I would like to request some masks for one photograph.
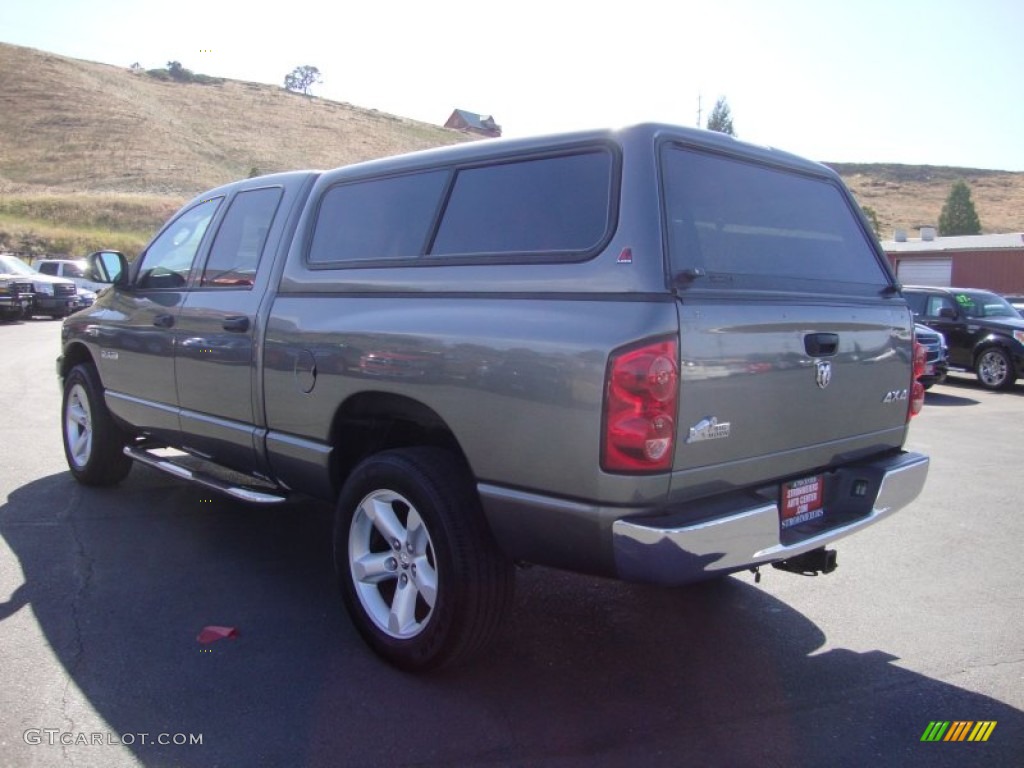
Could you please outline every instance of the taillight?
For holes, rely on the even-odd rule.
[[[915,339],[913,343],[913,375],[910,401],[908,411],[908,420],[919,413],[923,408],[925,397],[925,389],[918,379],[925,374],[927,363],[927,349]]]
[[[613,353],[609,360],[604,407],[604,430],[602,450],[602,466],[607,472],[650,472],[671,469],[675,444],[678,391],[678,349],[676,341],[661,341]]]

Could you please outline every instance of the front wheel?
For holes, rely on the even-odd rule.
[[[334,558],[338,581],[349,615],[362,637],[375,652],[395,666],[410,671],[425,671],[471,655],[483,647],[494,634],[512,594],[513,576],[511,563],[497,547],[486,524],[469,471],[456,456],[442,449],[425,447],[386,451],[367,458],[352,472],[341,493],[335,517]]]
[[[114,485],[124,478],[131,469],[132,460],[123,453],[126,437],[106,407],[98,375],[92,364],[82,364],[73,368],[65,379],[62,408],[62,430],[64,450],[70,471],[78,481],[86,485],[101,486]]]
[[[1016,377],[1012,362],[1007,352],[999,347],[990,347],[982,352],[978,359],[976,367],[976,374],[980,383],[988,389],[996,390],[1010,388],[1015,381]]]

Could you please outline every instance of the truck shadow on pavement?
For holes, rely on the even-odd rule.
[[[925,407],[939,406],[940,407],[954,407],[973,406],[980,405],[980,401],[972,398],[960,396],[946,391],[935,391],[934,389],[927,392],[925,402]]]
[[[1010,764],[1019,757],[1024,714],[998,701],[900,668],[886,651],[819,650],[827,641],[822,629],[754,584],[734,578],[681,590],[639,586],[533,568],[519,572],[517,600],[500,637],[485,656],[464,667],[419,678],[386,667],[365,648],[345,616],[333,582],[330,555],[331,510],[320,504],[292,505],[271,509],[245,507],[136,467],[117,490],[82,489],[64,472],[16,488],[0,511],[0,532],[20,563],[26,582],[0,605],[0,621],[30,607],[56,658],[88,702],[116,734],[202,734],[201,746],[133,742],[128,748],[144,766],[275,765],[849,765],[963,764],[979,749],[986,764]],[[922,744],[919,740],[931,719],[997,720],[993,737],[987,744]],[[236,627],[240,637],[201,646],[196,636],[207,624]],[[67,728],[60,702],[52,702],[52,717],[39,728]],[[110,764],[95,748],[85,748],[85,762]],[[20,734],[2,734],[8,743],[21,742]]]

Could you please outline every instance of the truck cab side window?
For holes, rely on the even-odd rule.
[[[203,201],[183,214],[168,226],[144,253],[136,284],[139,289],[165,289],[180,290],[186,287],[198,251],[210,222],[223,198],[216,198]]]
[[[202,287],[218,288],[222,287],[251,288],[254,284],[259,261],[282,194],[280,186],[241,192],[234,198],[216,234],[201,280]]]

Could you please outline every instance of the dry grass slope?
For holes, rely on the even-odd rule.
[[[248,175],[253,167],[263,173],[304,168],[330,168],[362,160],[461,141],[464,136],[446,129],[345,104],[293,94],[275,86],[229,80],[211,85],[162,81],[113,66],[75,60],[0,43],[0,145],[0,176],[13,183],[39,185],[79,192],[113,191],[189,197],[210,187]]]
[[[851,164],[829,163],[842,176],[862,206],[869,206],[877,212],[883,240],[892,238],[894,228],[906,229],[911,237],[917,236],[916,230],[923,226],[937,226],[942,208],[954,182],[962,179],[968,184],[984,233],[1024,232],[1024,173],[946,167],[881,164]]]
[[[373,158],[464,141],[466,137],[448,129],[346,104],[289,93],[276,86],[227,80],[216,84],[164,82],[141,73],[0,43],[0,180],[0,248],[27,253],[75,253],[108,246],[136,253],[165,219],[184,201],[208,188],[249,175],[254,168],[260,173],[307,168],[329,168]]]
[[[181,202],[208,188],[248,175],[254,167],[261,173],[306,168],[330,168],[363,160],[467,140],[463,135],[440,127],[336,102],[289,93],[276,86],[227,80],[213,84],[166,82],[122,68],[78,60],[0,43],[0,236],[0,248],[26,252],[76,253],[100,247],[119,247],[134,254]],[[985,232],[1024,231],[1024,173],[919,166],[835,164],[862,204],[876,210],[884,238],[895,229],[934,225],[953,181],[962,177],[969,185]],[[437,105],[442,115],[452,105]]]

